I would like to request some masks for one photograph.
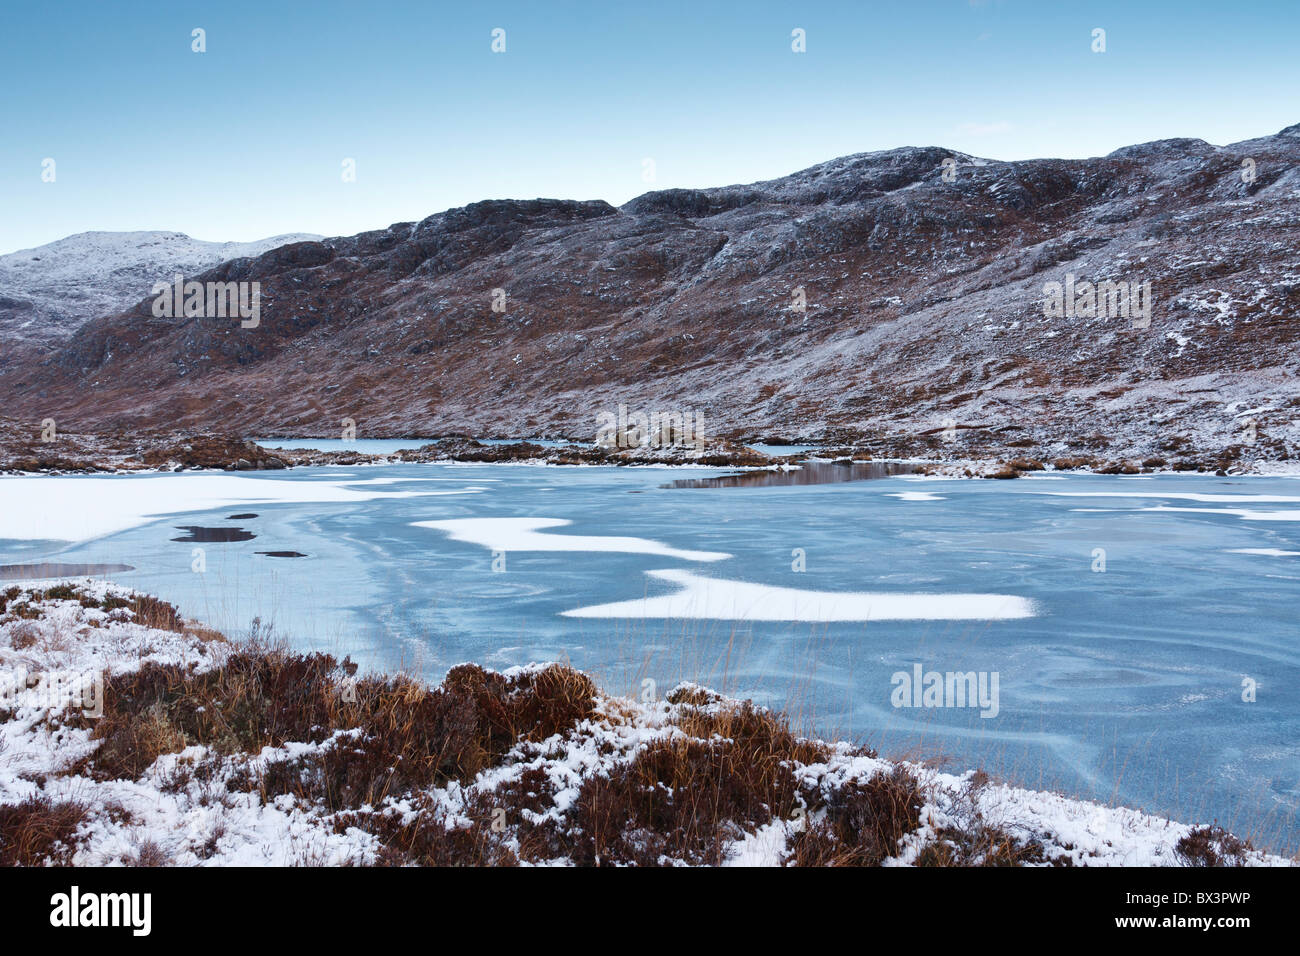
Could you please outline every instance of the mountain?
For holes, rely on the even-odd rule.
[[[300,242],[217,265],[202,280],[260,282],[263,308],[256,329],[228,319],[154,318],[150,299],[82,326],[51,355],[0,369],[0,409],[24,419],[57,418],[68,429],[220,428],[246,434],[332,435],[351,417],[361,437],[454,433],[593,437],[601,413],[629,410],[694,413],[715,433],[861,443],[879,454],[978,454],[1286,458],[1297,448],[1291,421],[1300,403],[1296,310],[1300,303],[1300,130],[1300,126],[1224,148],[1191,138],[1145,143],[1093,159],[998,162],[935,148],[907,148],[843,157],[768,183],[646,193],[618,209],[598,200],[486,201],[352,237]],[[1077,310],[1045,315],[1054,293],[1086,282],[1127,282],[1150,293],[1149,324]]]
[[[66,340],[78,326],[91,319],[125,310],[147,294],[158,279],[170,281],[177,272],[186,275],[206,270],[228,259],[255,256],[287,243],[322,238],[306,234],[283,235],[246,243],[200,241],[176,232],[85,232],[38,247],[0,256],[0,343],[23,342],[34,345],[48,345]]]

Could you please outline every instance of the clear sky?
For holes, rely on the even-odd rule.
[[[1095,156],[1134,142],[1188,135],[1221,144],[1268,134],[1300,120],[1300,0],[935,0],[783,3],[638,0],[439,3],[392,0],[81,2],[4,0],[0,22],[0,253],[86,231],[169,229],[207,240],[250,240],[289,231],[347,235],[487,198],[601,198],[617,204],[652,188],[706,186],[773,178],[839,155],[907,145],[938,145],[998,159]],[[206,53],[191,51],[193,28],[206,30]],[[493,28],[505,29],[506,52],[491,52]],[[795,28],[806,30],[806,53],[790,49]],[[1094,28],[1106,30],[1106,52],[1092,52]],[[342,181],[342,162],[355,159],[356,182]],[[54,159],[55,182],[42,182],[42,161]]]

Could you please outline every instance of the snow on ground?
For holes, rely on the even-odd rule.
[[[180,634],[136,624],[125,609],[106,611],[71,600],[17,598],[0,624],[0,754],[0,804],[14,804],[33,796],[74,800],[91,807],[71,862],[78,865],[111,865],[135,860],[146,846],[155,847],[168,862],[181,865],[336,865],[373,863],[381,847],[375,835],[339,823],[318,807],[286,795],[263,804],[258,795],[227,787],[221,774],[206,780],[176,772],[209,756],[200,746],[159,757],[138,780],[95,780],[66,769],[97,746],[86,730],[61,727],[55,716],[71,703],[93,713],[95,673],[136,669],[145,661],[188,664],[201,671],[220,665],[233,645],[196,632]],[[920,828],[906,836],[887,865],[910,865],[923,845],[946,827],[969,826],[973,815],[1010,833],[1042,842],[1052,855],[1087,865],[1170,865],[1178,862],[1173,848],[1193,827],[1142,813],[994,783],[972,784],[972,774],[957,776],[910,763],[904,766],[921,780],[925,795]],[[464,785],[456,783],[424,792],[418,807],[409,795],[375,808],[409,816],[436,808],[446,812],[448,825],[465,824],[471,800],[540,769],[556,792],[549,808],[531,812],[533,821],[564,815],[572,806],[584,781],[629,761],[653,742],[682,737],[683,731],[674,721],[676,704],[601,696],[593,716],[544,741],[519,743],[498,763]],[[811,789],[829,792],[899,766],[841,744],[829,745],[825,762],[795,766],[796,776]],[[794,820],[772,820],[738,836],[727,852],[728,866],[781,865],[796,830],[818,820],[820,810]],[[265,749],[242,765],[247,770],[328,747],[354,732],[344,730],[317,745],[292,743]],[[131,592],[109,583],[79,583],[82,595],[131,597]],[[1287,866],[1285,859],[1250,850],[1249,863]],[[15,602],[42,613],[35,617],[13,615]]]
[[[77,600],[40,601],[44,614],[40,618],[7,620],[0,627],[0,714],[9,713],[0,726],[0,804],[17,803],[34,796],[83,802],[97,809],[82,826],[86,837],[72,861],[76,865],[113,865],[134,859],[146,844],[154,844],[175,864],[282,865],[301,863],[341,864],[366,860],[375,848],[375,838],[356,830],[340,835],[322,826],[317,814],[288,804],[262,806],[256,793],[229,793],[214,801],[212,788],[193,782],[181,793],[165,786],[179,762],[201,756],[205,748],[196,747],[160,758],[139,781],[97,781],[78,774],[62,775],[57,771],[94,750],[89,730],[60,727],[49,719],[71,705],[92,717],[100,698],[95,676],[137,669],[146,661],[167,664],[192,664],[199,672],[217,666],[229,652],[231,644],[135,624],[125,609],[111,611],[82,607]],[[130,598],[132,592],[103,582],[80,583],[85,594]]]

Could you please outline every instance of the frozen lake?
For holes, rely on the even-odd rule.
[[[819,484],[662,487],[673,480],[727,475],[728,470],[468,464],[423,464],[263,473],[0,478],[0,565],[130,565],[112,580],[174,600],[184,612],[232,633],[246,632],[254,616],[303,647],[351,655],[368,668],[411,668],[434,680],[462,660],[496,667],[557,658],[592,672],[612,692],[666,692],[678,679],[691,679],[789,711],[810,731],[859,737],[887,754],[944,755],[954,770],[977,766],[1026,784],[1227,826],[1294,849],[1300,780],[1300,482],[1287,478],[1040,476],[1011,481],[961,481],[900,476]],[[899,706],[897,673],[912,674],[972,672],[997,681],[996,706]]]

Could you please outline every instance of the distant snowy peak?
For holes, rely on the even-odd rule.
[[[157,280],[197,273],[234,258],[253,257],[288,244],[322,238],[311,234],[287,234],[249,242],[213,242],[197,240],[179,232],[144,231],[136,232],[84,232],[41,246],[0,256],[0,340],[21,340],[34,345],[59,344],[85,321],[119,311],[143,299]]]

